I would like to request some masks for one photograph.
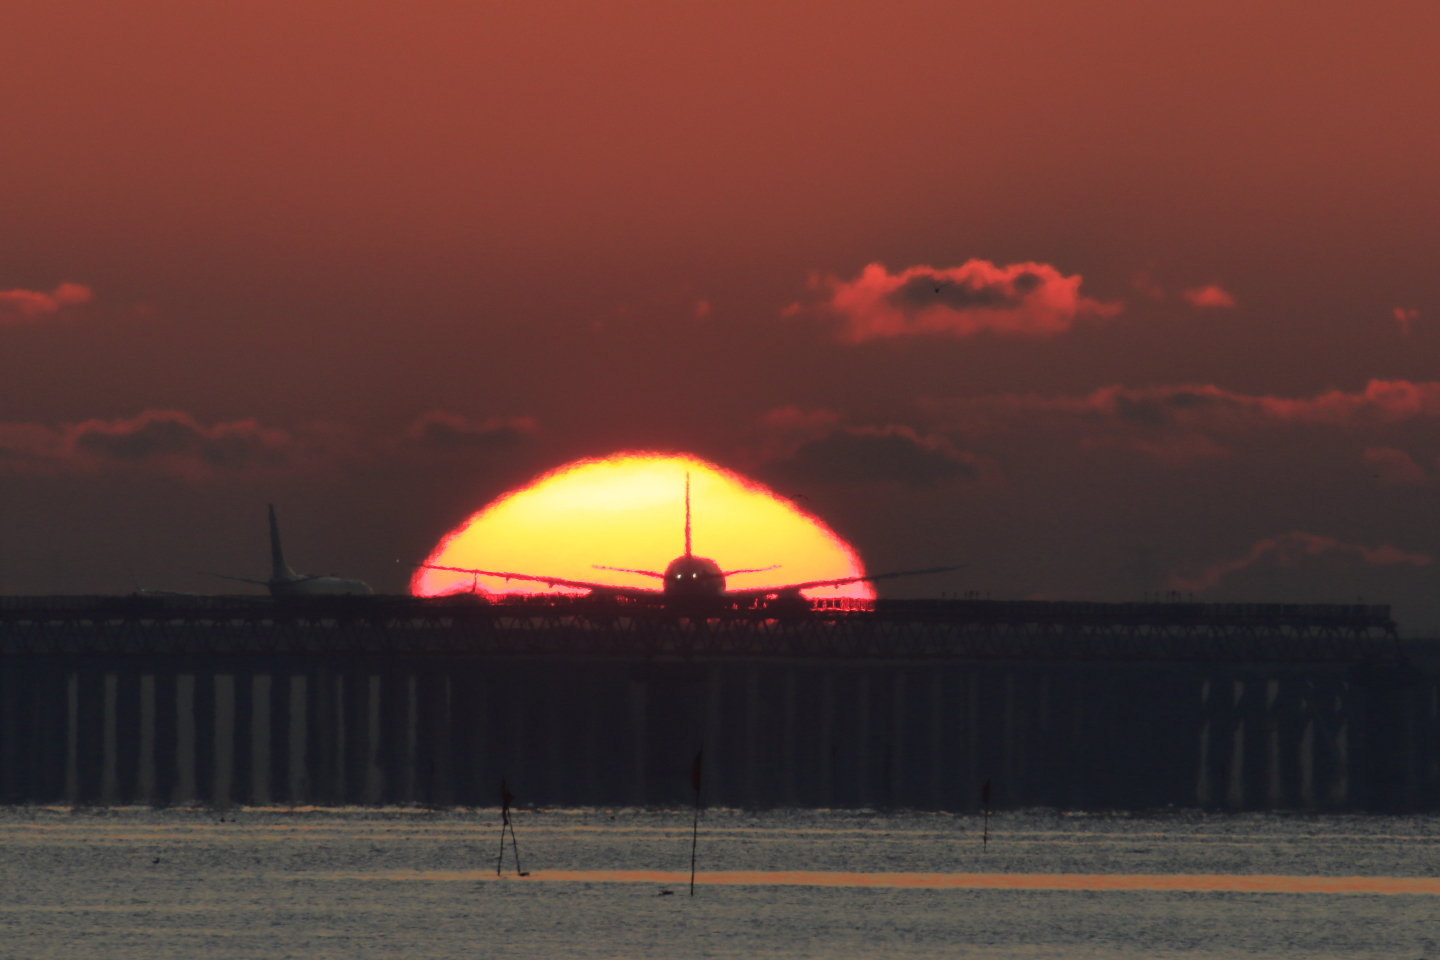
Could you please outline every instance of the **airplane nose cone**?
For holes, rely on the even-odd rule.
[[[666,569],[664,576],[665,594],[674,596],[722,596],[725,591],[725,578],[719,565],[710,559],[691,555],[677,558]]]

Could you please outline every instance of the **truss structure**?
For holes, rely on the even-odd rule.
[[[1402,662],[1404,658],[1388,606],[1159,603],[1132,604],[977,600],[708,602],[679,604],[582,597],[534,597],[494,601],[478,595],[439,598],[393,596],[274,599],[248,596],[186,597],[0,597],[0,657],[71,656],[457,656],[529,658],[747,659],[1126,661],[1340,664]]]

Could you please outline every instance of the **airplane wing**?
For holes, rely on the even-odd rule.
[[[255,584],[270,587],[271,581],[225,575],[211,572],[201,571],[201,574],[234,581]],[[292,580],[284,581],[290,583],[298,583],[318,579],[326,579],[325,575],[315,574],[296,575]]]
[[[763,572],[780,568],[781,564],[775,564],[770,566],[762,568],[752,568],[724,571],[720,576],[729,577],[735,575],[741,574]]]
[[[563,578],[528,575],[508,572],[502,572],[426,564],[415,564],[421,568],[441,570],[514,580],[543,583],[550,587],[559,586],[586,589],[594,593],[641,598],[653,597],[659,595],[660,591],[642,588],[625,587],[608,584],[571,580]]]
[[[614,567],[601,565],[592,565],[594,569],[607,570],[630,573],[664,580],[664,574],[657,572]]]
[[[726,596],[741,599],[757,599],[776,594],[798,595],[800,591],[813,588],[842,586],[853,583],[867,582],[911,576],[933,574],[961,569],[969,564],[956,565],[916,570],[891,572],[853,577],[813,581],[762,588],[727,591]]]
[[[739,574],[762,572],[777,569],[782,565],[776,564],[763,568],[753,568],[724,571],[717,574],[701,574],[699,579],[717,579]],[[596,569],[636,574],[663,580],[665,576],[663,573],[641,570],[600,565],[591,565]]]
[[[225,575],[206,571],[200,571],[202,575],[210,576],[233,581],[242,582],[269,587],[269,581]]]

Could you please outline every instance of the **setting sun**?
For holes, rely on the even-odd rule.
[[[567,464],[492,502],[444,537],[425,563],[652,589],[660,588],[659,580],[639,574],[597,569],[597,565],[659,572],[684,552],[685,493],[686,475],[690,478],[694,554],[713,559],[724,571],[779,566],[771,570],[734,574],[725,585],[734,590],[865,575],[856,552],[822,523],[760,484],[692,457],[639,453],[628,453]],[[411,592],[422,597],[477,590],[490,593],[580,593],[584,590],[423,568],[412,577]],[[806,596],[872,599],[875,593],[867,582],[806,591]]]

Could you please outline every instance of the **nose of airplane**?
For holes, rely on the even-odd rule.
[[[664,591],[667,595],[686,596],[719,596],[725,593],[725,578],[718,564],[707,558],[688,555],[677,558],[666,569],[664,575]]]

